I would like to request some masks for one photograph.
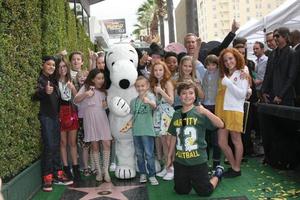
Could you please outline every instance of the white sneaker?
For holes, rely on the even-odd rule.
[[[175,179],[174,178],[174,169],[172,168],[168,169],[170,170],[166,170],[168,171],[164,177],[163,176],[163,180],[167,180],[167,181]]]
[[[149,177],[150,184],[153,185],[159,185],[159,183],[154,175],[153,177]]]
[[[142,174],[141,173],[139,182],[142,183],[146,183],[147,182],[147,178],[146,174]]]
[[[164,177],[167,173],[167,171],[165,167],[161,172],[157,173],[156,176],[160,177]]]
[[[111,163],[110,168],[109,166],[109,171],[112,172],[114,172],[116,168],[116,163]]]

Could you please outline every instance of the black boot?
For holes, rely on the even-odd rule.
[[[72,166],[74,177],[74,181],[80,181],[81,179],[80,170],[79,169],[79,165],[74,165]]]
[[[73,180],[73,176],[70,169],[70,166],[65,166],[64,165],[63,170],[65,174],[69,180]]]

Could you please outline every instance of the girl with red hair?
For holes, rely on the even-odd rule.
[[[218,93],[216,99],[215,114],[223,120],[225,124],[224,128],[218,130],[218,142],[220,147],[224,153],[229,162],[231,166],[224,174],[224,177],[231,178],[236,177],[241,175],[241,171],[240,167],[243,154],[243,146],[242,142],[241,135],[243,128],[244,103],[249,85],[248,81],[244,74],[243,70],[245,65],[245,62],[243,57],[237,50],[232,48],[229,48],[222,51],[220,55],[219,60],[220,73],[221,79],[219,83]],[[228,144],[228,140],[229,134],[234,146],[234,154]]]
[[[156,147],[159,160],[165,159],[166,161],[168,154],[168,141],[169,143],[167,132],[169,126],[175,109],[171,106],[174,102],[174,88],[171,79],[171,74],[167,66],[163,61],[157,61],[152,65],[150,77],[149,79],[151,88],[154,94],[156,94],[157,102],[157,107],[154,113],[154,127],[156,134],[158,137],[156,140]],[[162,177],[165,180],[172,180],[174,175],[173,166],[169,169],[164,168],[161,172],[156,175]],[[161,156],[161,148],[163,151],[163,156]]]

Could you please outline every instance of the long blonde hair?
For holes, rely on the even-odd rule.
[[[196,71],[195,67],[196,63],[195,62],[191,56],[184,56],[180,61],[179,67],[178,72],[179,70],[179,75],[178,82],[181,82],[185,80],[183,79],[187,79],[184,76],[184,74],[182,68],[184,62],[186,61],[190,61],[192,65],[192,71],[190,75],[191,75],[192,82],[193,80],[194,82],[197,78],[196,75]]]

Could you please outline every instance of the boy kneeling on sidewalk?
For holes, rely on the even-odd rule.
[[[205,135],[206,129],[212,130],[218,128],[223,128],[224,124],[221,119],[202,106],[195,106],[194,104],[196,97],[196,91],[197,91],[195,83],[191,81],[185,81],[178,84],[177,91],[183,106],[183,107],[174,113],[168,132],[172,135],[168,156],[167,166],[172,166],[173,159],[174,161],[174,189],[177,194],[188,194],[191,190],[193,188],[199,196],[210,196],[216,187],[222,176],[224,168],[218,164],[211,179],[209,179],[207,161],[207,157],[206,148],[207,144],[205,140]],[[175,150],[175,160],[172,156]]]

